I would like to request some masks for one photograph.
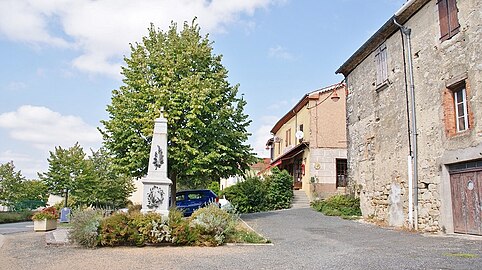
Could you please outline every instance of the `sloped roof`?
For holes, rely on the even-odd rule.
[[[377,48],[386,40],[397,31],[399,31],[399,27],[394,23],[394,18],[399,23],[403,25],[405,23],[417,12],[426,4],[431,0],[410,0],[405,3],[400,10],[399,13],[394,15],[374,34],[334,73],[338,74],[341,73],[346,77],[350,73]]]

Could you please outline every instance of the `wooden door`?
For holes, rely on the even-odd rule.
[[[482,235],[482,170],[475,171],[454,173],[450,175],[453,213],[454,232],[468,234]]]

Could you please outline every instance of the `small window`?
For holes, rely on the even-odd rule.
[[[457,82],[453,83],[447,87],[443,94],[443,98],[444,118],[446,134],[449,138],[464,133],[468,130],[472,128],[473,124],[472,119],[469,100],[469,92],[467,92],[468,86],[468,80],[464,80]]]
[[[303,132],[303,124],[300,124],[299,127],[299,131]],[[301,138],[298,140],[300,144],[301,143],[303,142],[303,138]]]
[[[291,145],[291,129],[288,129],[286,132],[286,136],[285,145],[286,147],[290,145]]]
[[[183,194],[179,195],[176,196],[176,201],[179,202],[180,201],[184,201],[185,199],[185,195]]]
[[[375,57],[377,69],[376,74],[376,85],[379,86],[385,83],[388,79],[388,74],[387,69],[388,71],[387,62],[387,49],[385,44],[382,44],[376,51]]]
[[[439,14],[439,20],[441,36],[440,39],[442,41],[449,39],[459,32],[460,26],[458,19],[458,9],[456,4],[456,0],[438,0],[437,2]]]
[[[468,117],[467,101],[465,85],[464,83],[462,86],[454,90],[454,103],[456,120],[456,124],[457,132],[461,132],[466,130],[469,128]]]

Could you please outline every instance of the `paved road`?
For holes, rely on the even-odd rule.
[[[27,222],[22,222],[14,223],[0,224],[0,234],[8,234],[22,232],[32,231],[33,229],[33,222],[31,221]]]
[[[275,245],[269,246],[228,246],[213,248],[187,247],[104,248],[91,250],[70,246],[45,246],[45,234],[32,232],[6,235],[4,247],[0,249],[0,269],[32,269],[41,267],[45,269],[482,269],[482,240],[471,240],[454,237],[427,237],[422,235],[379,228],[371,225],[324,216],[310,209],[294,209],[290,210],[247,215],[242,218],[254,228],[272,240]]]

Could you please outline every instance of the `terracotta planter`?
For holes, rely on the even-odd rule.
[[[34,220],[34,231],[48,231],[53,230],[57,228],[57,220],[45,219],[43,220]]]

